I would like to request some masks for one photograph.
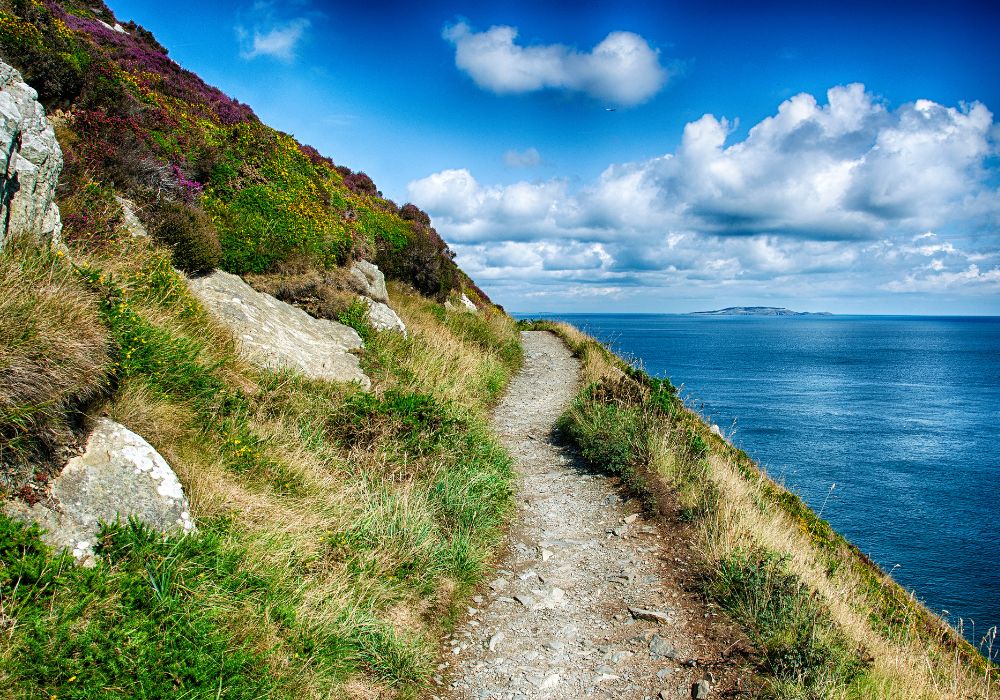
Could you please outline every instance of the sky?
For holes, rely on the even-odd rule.
[[[457,1],[339,3],[314,0],[257,0],[222,2],[110,0],[120,21],[133,19],[152,31],[179,63],[248,105],[267,123],[315,147],[334,161],[369,174],[389,199],[421,205],[457,254],[458,263],[501,305],[519,312],[683,312],[739,305],[785,306],[796,310],[888,314],[1000,314],[1000,6],[983,3],[810,3]]]

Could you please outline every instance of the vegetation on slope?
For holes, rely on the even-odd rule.
[[[34,502],[92,416],[107,415],[142,435],[170,462],[184,485],[199,529],[194,535],[164,537],[135,522],[107,523],[99,536],[97,566],[86,570],[44,544],[38,530],[0,515],[0,698],[263,697],[409,697],[421,692],[432,671],[439,639],[458,602],[482,578],[512,500],[509,457],[487,432],[485,415],[522,360],[516,329],[457,267],[424,211],[385,200],[368,177],[343,167],[259,122],[252,112],[173,63],[149,32],[131,23],[120,28],[103,3],[0,0],[0,58],[16,66],[39,93],[54,122],[67,163],[58,190],[66,247],[54,250],[7,244],[0,261],[0,497]],[[259,287],[284,287],[288,297],[318,315],[340,319],[357,328],[367,342],[361,360],[373,389],[304,379],[295,373],[260,370],[239,358],[233,338],[203,310],[177,269],[196,274],[219,266],[246,275]],[[376,262],[390,278],[393,305],[408,325],[409,335],[376,332],[346,286],[343,265],[360,258]],[[441,302],[464,291],[481,307],[479,314],[450,311]],[[133,237],[126,216],[133,209],[153,238]]]
[[[73,348],[40,335],[15,368],[20,377],[40,377],[54,361],[74,365],[89,356],[97,393],[85,407],[88,414],[105,413],[143,435],[168,459],[187,488],[199,533],[164,538],[135,523],[108,524],[100,535],[98,566],[83,570],[42,544],[37,531],[0,516],[0,698],[208,697],[412,696],[431,676],[439,636],[460,597],[477,584],[499,539],[511,496],[510,460],[485,428],[485,413],[521,362],[513,323],[501,312],[455,313],[401,285],[392,288],[393,299],[410,330],[409,336],[364,329],[368,343],[361,363],[373,380],[373,391],[257,369],[237,358],[232,338],[203,311],[170,263],[170,252],[143,238],[109,240],[100,250],[73,249],[71,264],[62,253],[11,247],[0,254],[0,267],[8,277],[47,280],[38,292],[53,309],[47,321],[61,338],[77,338],[72,322],[83,317],[94,327]],[[83,342],[112,351],[91,356]],[[16,427],[5,412],[3,429]],[[56,396],[74,392],[71,381]],[[95,391],[84,381],[75,390]]]
[[[983,698],[998,695],[998,670],[941,619],[933,615],[791,493],[771,480],[748,456],[711,431],[699,416],[685,407],[668,379],[655,379],[625,363],[593,339],[564,324],[533,322],[521,326],[557,332],[583,361],[584,387],[560,422],[561,429],[591,464],[615,473],[654,511],[669,512],[679,525],[686,522],[701,554],[701,590],[741,625],[758,650],[758,665],[764,685],[756,690],[767,698]]]
[[[168,58],[166,50],[143,27],[130,23],[121,26],[103,2],[0,0],[0,57],[20,70],[53,117],[66,162],[60,188],[66,241],[97,249],[115,235],[123,211],[115,195],[131,198],[148,229],[175,252],[175,264],[192,272],[219,266],[233,273],[264,272],[293,257],[321,270],[357,258],[371,259],[391,278],[407,282],[423,294],[442,300],[455,290],[483,303],[488,299],[453,262],[453,254],[431,226],[429,216],[410,203],[401,207],[383,197],[368,175],[333,163],[315,150],[261,123],[249,107],[229,98]]]

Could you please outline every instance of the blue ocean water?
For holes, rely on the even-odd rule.
[[[838,530],[937,613],[944,611],[954,625],[961,619],[966,636],[975,644],[1000,616],[1000,318],[832,316],[774,317],[715,317],[639,314],[520,314],[524,317],[560,318],[580,327],[656,376],[666,376],[680,386],[685,400],[728,432],[735,427],[734,442],[762,464],[772,476],[796,492]]]

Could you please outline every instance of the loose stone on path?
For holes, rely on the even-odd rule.
[[[704,692],[699,671],[677,660],[696,657],[694,643],[677,619],[671,595],[660,576],[660,545],[656,527],[640,526],[637,504],[619,495],[611,481],[582,467],[570,451],[552,442],[551,428],[578,389],[579,363],[555,336],[542,332],[524,332],[525,366],[494,413],[493,428],[517,462],[520,477],[519,510],[512,532],[510,549],[496,576],[483,590],[475,615],[458,628],[444,652],[453,661],[443,697],[467,700],[487,698],[627,698],[690,697],[692,690]]]

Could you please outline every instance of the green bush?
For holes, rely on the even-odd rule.
[[[179,202],[160,202],[154,215],[152,234],[156,239],[172,247],[174,264],[181,270],[191,273],[205,272],[213,269],[219,265],[222,253],[217,233],[209,216],[199,208]]]

